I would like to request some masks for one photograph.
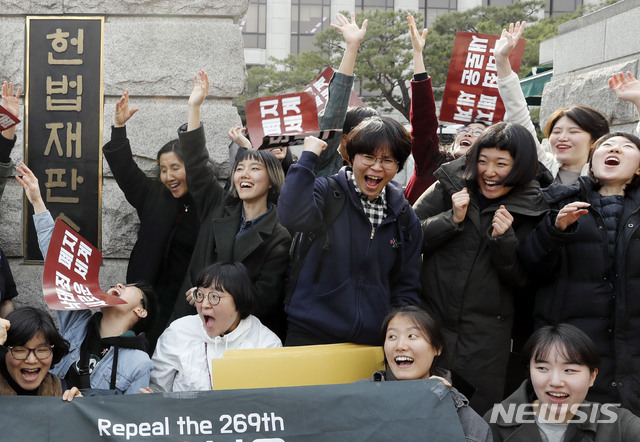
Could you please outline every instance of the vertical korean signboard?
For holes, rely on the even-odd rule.
[[[440,120],[444,121],[464,124],[480,120],[493,124],[502,120],[505,112],[504,106],[499,96],[497,78],[497,70],[494,50],[496,43],[500,36],[463,32],[457,32],[449,68],[441,109]],[[525,40],[521,39],[509,57],[510,63],[514,72],[518,73],[524,53]]]
[[[101,243],[102,126],[103,112],[102,70],[104,17],[47,17],[26,17],[27,31],[25,129],[25,160],[38,179],[45,204],[54,216],[58,215],[71,225],[78,228],[83,237],[100,249]],[[32,219],[33,207],[26,203],[24,230],[25,262],[33,262],[42,260]]]

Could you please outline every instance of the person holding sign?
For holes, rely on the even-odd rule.
[[[32,307],[22,307],[10,313],[5,320],[0,318],[0,396],[12,395],[62,396],[63,400],[72,401],[74,397],[82,397],[80,392],[75,386],[63,393],[61,381],[53,374],[49,372],[50,367],[56,364],[69,353],[69,342],[59,334],[52,319],[46,311]]]
[[[423,301],[427,309],[435,315],[443,328],[447,344],[449,367],[478,389],[470,399],[472,407],[481,415],[503,396],[514,314],[514,296],[516,288],[526,285],[526,276],[517,255],[518,244],[537,224],[548,208],[539,191],[539,185],[535,178],[537,166],[535,141],[527,129],[519,125],[502,122],[489,127],[479,138],[466,156],[443,165],[434,173],[438,180],[414,203],[414,209],[422,224],[424,238],[422,279]]]
[[[415,163],[414,169],[405,190],[405,196],[412,205],[429,186],[435,182],[434,171],[444,163],[464,155],[489,124],[481,121],[469,123],[461,128],[448,152],[444,152],[440,150],[438,133],[438,119],[436,113],[436,106],[431,83],[431,78],[426,71],[423,56],[423,51],[428,30],[424,29],[421,35],[418,31],[414,17],[409,13],[407,17],[413,50],[414,75],[411,84],[411,100],[410,119],[412,130],[412,152]]]
[[[511,53],[524,33],[526,22],[510,23],[508,30],[504,28],[500,39],[496,42],[495,53],[499,92],[505,107],[505,121],[523,125],[532,135],[536,142],[538,160],[553,174],[554,182],[569,185],[577,182],[579,175],[587,175],[589,157],[596,140],[609,132],[609,125],[604,115],[592,108],[581,105],[574,105],[556,110],[549,118],[544,131],[549,140],[551,152],[546,151],[538,141],[536,131],[531,119],[523,93],[519,83],[518,75],[512,71],[509,59]]]
[[[215,263],[200,272],[196,279],[196,288],[192,295],[196,304],[197,315],[186,316],[175,320],[161,336],[152,360],[153,364],[150,388],[141,392],[184,391],[212,390],[212,380],[216,376],[211,371],[211,360],[223,357],[225,350],[238,349],[271,348],[282,346],[280,339],[257,318],[251,314],[257,304],[256,292],[246,267],[241,263]]]
[[[195,204],[188,188],[181,144],[178,139],[169,141],[158,152],[159,179],[148,177],[135,163],[126,130],[126,123],[139,109],[129,107],[129,92],[127,89],[116,105],[115,116],[111,140],[103,148],[104,155],[119,186],[128,201],[136,210],[140,223],[136,242],[131,253],[127,270],[127,282],[146,281],[150,283],[158,295],[159,307],[158,318],[154,327],[147,336],[151,355],[157,339],[166,327],[173,310],[182,282],[187,271],[199,229],[199,221]]]
[[[476,412],[469,406],[469,402],[466,397],[450,385],[450,373],[439,365],[444,359],[445,341],[441,330],[436,320],[427,312],[415,306],[406,306],[392,310],[383,321],[382,330],[385,370],[375,372],[370,380],[374,382],[394,381],[435,378],[441,380],[447,385],[465,436],[465,440],[470,442],[492,441],[490,428]]]
[[[178,317],[191,313],[194,309],[186,303],[194,302],[192,294],[197,277],[201,270],[216,262],[242,262],[247,268],[249,274],[258,291],[258,296],[255,314],[268,327],[280,335],[284,335],[283,287],[291,238],[289,232],[278,223],[275,204],[285,177],[280,163],[270,151],[248,149],[240,152],[235,161],[231,190],[226,192],[216,179],[213,167],[210,163],[203,126],[200,121],[200,111],[201,105],[209,91],[209,80],[206,72],[202,71],[195,76],[195,85],[189,100],[188,124],[178,133],[183,148],[188,186],[197,205],[201,226],[183,289],[187,294],[187,301],[182,297],[178,298],[175,311]]]
[[[125,304],[102,307],[100,313],[92,314],[91,310],[81,310],[69,311],[56,310],[59,328],[63,337],[70,341],[70,353],[52,368],[52,372],[65,381],[68,387],[74,386],[82,389],[110,390],[116,394],[139,393],[139,388],[148,386],[151,367],[151,362],[146,349],[146,339],[143,332],[150,330],[156,315],[157,301],[152,287],[144,283],[118,284],[106,292],[125,300]],[[16,169],[19,174],[16,178],[23,187],[27,197],[34,208],[33,217],[42,256],[46,257],[54,226],[54,221],[41,196],[37,178],[22,161]]]
[[[288,229],[310,235],[311,244],[301,263],[299,274],[286,308],[289,324],[286,345],[305,345],[353,342],[360,344],[376,345],[382,320],[392,307],[419,303],[419,259],[422,237],[419,221],[404,198],[401,186],[392,181],[397,171],[402,169],[411,150],[411,137],[400,123],[388,117],[369,117],[352,130],[347,139],[347,149],[352,167],[342,168],[337,175],[328,178],[316,177],[312,169],[328,143],[313,137],[305,137],[304,150],[298,163],[292,166],[286,178],[278,204],[279,221]],[[341,210],[328,226],[324,224],[326,206],[338,204],[333,199],[344,200]]]

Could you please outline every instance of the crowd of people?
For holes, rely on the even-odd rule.
[[[410,13],[408,19],[414,64],[409,134],[402,124],[367,107],[348,107],[356,58],[368,25],[339,14],[335,27],[346,42],[342,62],[330,81],[327,106],[319,118],[321,129],[343,128],[343,135],[328,142],[307,136],[299,159],[286,147],[255,150],[240,127],[230,128],[232,169],[228,184],[220,181],[209,161],[201,108],[210,88],[207,72],[197,72],[188,102],[187,122],[158,153],[159,178],[148,177],[136,165],[126,126],[139,108],[130,107],[128,89],[117,102],[110,141],[102,149],[118,185],[141,221],[124,281],[107,292],[127,302],[93,311],[56,311],[57,329],[48,313],[34,307],[13,308],[16,288],[4,253],[0,252],[0,394],[62,396],[66,401],[78,396],[205,390],[212,389],[211,359],[223,357],[225,350],[351,342],[384,347],[383,369],[372,374],[372,382],[437,378],[448,391],[468,441],[511,440],[516,441],[635,440],[640,437],[640,320],[638,249],[640,234],[640,133],[610,132],[608,120],[596,109],[577,104],[554,111],[544,130],[549,141],[539,142],[509,56],[526,30],[526,22],[510,24],[494,47],[499,91],[506,108],[505,120],[493,125],[478,120],[462,126],[451,146],[440,146],[435,101],[423,54],[428,31],[419,32]],[[40,251],[46,256],[55,223],[42,198],[38,180],[25,163],[18,164],[16,177],[32,207]],[[614,98],[633,103],[640,112],[640,82],[630,73],[615,73],[608,82]],[[577,409],[593,403],[616,404],[613,423],[576,422]],[[11,171],[9,154],[16,140],[15,126],[0,135],[0,193]],[[510,422],[494,408],[530,403],[536,418],[531,422]],[[4,82],[1,105],[17,117],[21,90]],[[393,180],[412,154],[415,166],[405,189]],[[522,370],[509,362],[520,353]]]

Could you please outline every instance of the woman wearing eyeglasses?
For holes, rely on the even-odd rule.
[[[6,319],[0,319],[0,377],[0,395],[63,396],[64,400],[70,401],[77,396],[82,396],[76,387],[63,393],[61,382],[54,374],[48,373],[51,366],[59,362],[69,351],[69,343],[58,332],[49,314],[43,310],[32,307],[22,307],[8,314]]]
[[[212,389],[211,359],[221,358],[226,350],[281,347],[281,342],[279,338],[251,314],[256,303],[256,292],[246,268],[242,263],[215,263],[200,272],[196,280],[196,289],[193,294],[198,315],[185,316],[174,321],[160,337],[152,359],[153,367],[151,374],[150,388],[141,392],[184,391],[199,391]]]

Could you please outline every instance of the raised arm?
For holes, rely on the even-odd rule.
[[[353,73],[358,50],[366,34],[368,20],[363,21],[361,28],[356,24],[355,13],[351,13],[351,22],[343,14],[336,14],[338,24],[330,25],[342,33],[346,45],[341,63],[330,82],[328,100],[323,114],[318,121],[320,130],[329,129],[343,129],[354,79]],[[327,148],[321,154],[314,167],[315,175],[325,177],[335,174],[342,166],[342,159],[337,149],[341,141],[341,137],[335,137],[330,140]]]
[[[138,107],[132,108],[129,107],[129,91],[127,88],[124,93],[116,104],[115,114],[114,121],[114,127],[124,127],[126,123],[139,109]]]
[[[411,13],[407,14],[407,19],[409,26],[409,30],[412,43],[412,51],[414,67],[414,76],[422,73],[426,73],[423,56],[423,51],[426,41],[426,37],[428,33],[428,29],[425,28],[421,35],[418,31],[416,26],[415,19]]]
[[[629,70],[626,74],[620,72],[620,73],[613,74],[609,81],[609,88],[616,94],[617,98],[623,101],[631,102],[635,105],[637,114],[640,118],[640,82],[635,78]],[[633,133],[637,136],[640,136],[640,120]]]
[[[200,109],[203,102],[209,92],[210,86],[208,75],[204,70],[202,70],[194,76],[194,87],[188,101],[189,110],[187,131],[192,131],[200,126]]]

